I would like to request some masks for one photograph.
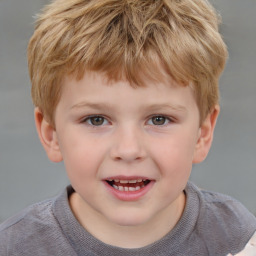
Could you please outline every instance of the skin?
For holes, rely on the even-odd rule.
[[[240,252],[239,253],[234,255],[235,256],[256,256],[256,232],[255,232],[251,239],[249,241],[246,245],[244,249]],[[227,256],[233,256],[232,254],[228,254]]]
[[[127,81],[109,82],[103,74],[96,72],[86,72],[83,78],[78,81],[71,76],[65,78],[61,98],[57,106],[55,114],[55,127],[51,126],[38,108],[35,109],[35,117],[38,134],[50,160],[57,162],[64,161],[65,167],[71,183],[76,192],[70,198],[70,205],[74,214],[83,227],[97,238],[108,244],[126,248],[136,248],[144,246],[158,240],[165,235],[177,224],[184,210],[186,198],[183,192],[189,178],[193,163],[202,162],[210,149],[215,125],[219,110],[217,105],[199,127],[199,112],[191,86],[183,87],[178,85],[168,77],[162,82],[147,81],[147,87],[132,88]],[[150,181],[143,193],[137,192],[132,193],[118,192],[107,183],[109,179],[131,180],[146,179]]]

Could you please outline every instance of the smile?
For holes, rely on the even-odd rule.
[[[110,186],[119,191],[123,191],[128,192],[138,191],[148,185],[151,181],[147,179],[129,180],[120,180],[116,179],[114,180],[107,180],[107,182]]]

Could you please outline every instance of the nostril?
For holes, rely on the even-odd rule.
[[[110,152],[111,158],[117,161],[121,161],[119,160],[130,162],[136,160],[136,161],[144,158],[146,154],[145,150],[141,137],[136,136],[137,132],[132,128],[128,129],[126,126],[125,131],[120,132],[120,133],[114,140],[112,145],[111,146]]]

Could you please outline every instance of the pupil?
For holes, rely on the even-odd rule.
[[[165,117],[157,116],[158,117],[154,117],[152,121],[154,123],[152,124],[159,125],[163,125],[165,122]]]
[[[95,117],[91,118],[91,123],[96,126],[102,125],[104,121],[104,118],[100,117]]]

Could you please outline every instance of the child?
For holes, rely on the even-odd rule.
[[[46,7],[38,19],[37,25],[28,47],[28,58],[32,87],[32,96],[35,106],[35,121],[40,140],[50,160],[56,162],[64,161],[71,185],[58,197],[34,205],[2,224],[0,228],[0,255],[164,255],[220,255],[235,254],[244,248],[256,230],[256,218],[237,201],[227,196],[202,190],[188,181],[193,164],[204,160],[211,146],[215,124],[219,113],[218,98],[218,79],[224,67],[227,55],[226,48],[218,31],[218,20],[215,12],[208,2],[201,0],[56,0]]]

